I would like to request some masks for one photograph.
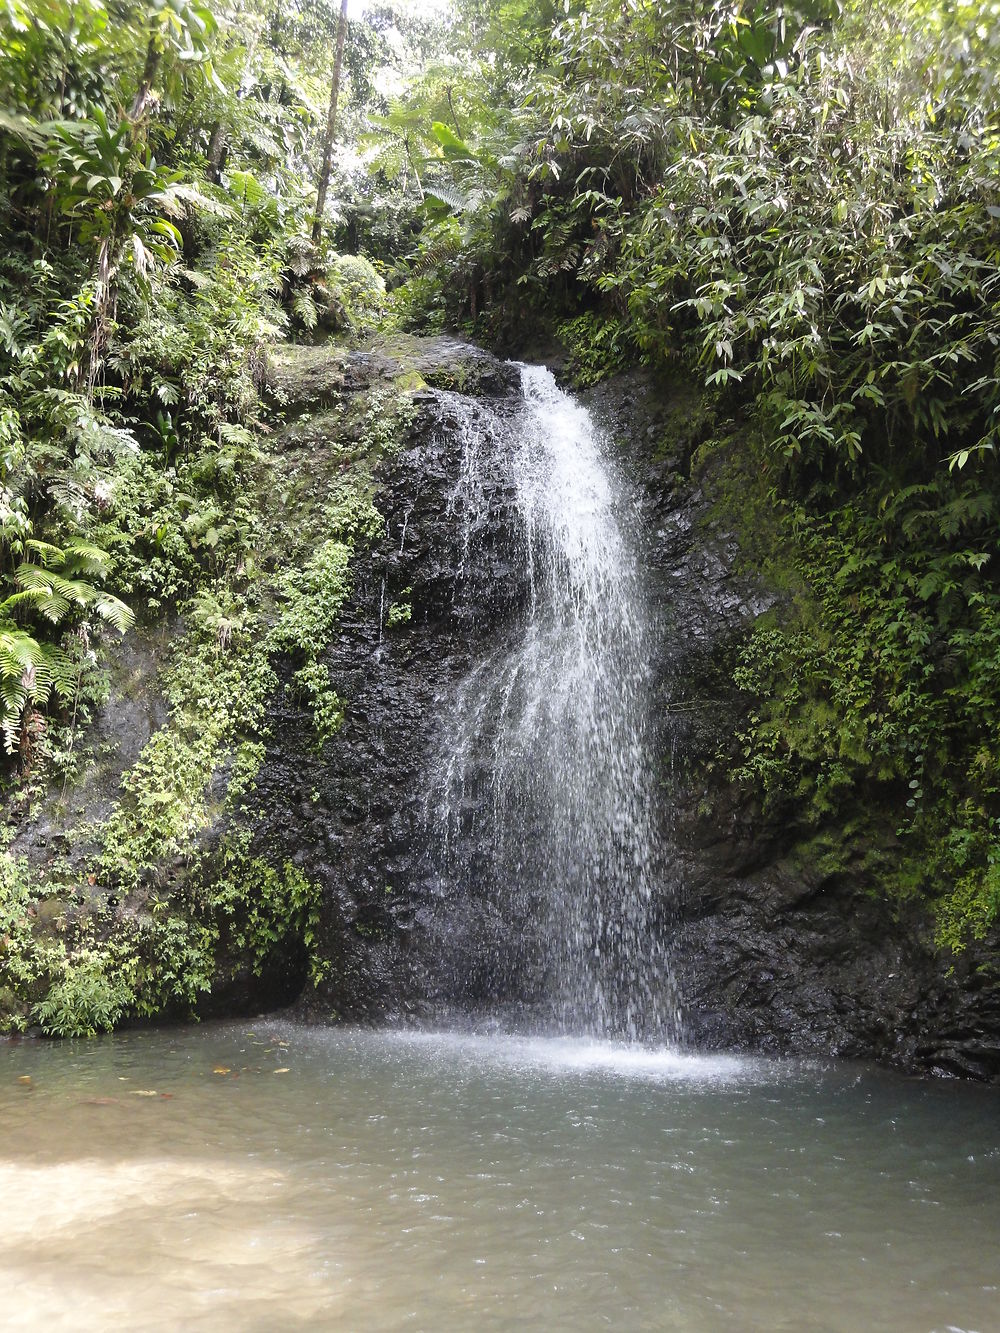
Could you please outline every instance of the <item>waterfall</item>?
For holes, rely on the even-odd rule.
[[[547,368],[521,367],[523,402],[515,410],[455,399],[458,428],[464,436],[464,462],[449,502],[461,541],[460,562],[469,614],[492,631],[445,711],[429,815],[440,874],[474,891],[504,922],[500,941],[483,963],[498,993],[536,976],[535,1008],[558,1030],[628,1038],[676,1036],[678,1019],[656,894],[655,776],[649,736],[649,669],[652,635],[624,486],[603,450],[603,440],[585,408],[559,389]],[[507,514],[509,588],[487,590],[479,564],[497,534],[499,510]]]

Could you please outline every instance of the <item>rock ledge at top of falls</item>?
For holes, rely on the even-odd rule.
[[[268,378],[271,391],[292,413],[329,405],[340,393],[370,390],[381,381],[393,383],[419,396],[424,389],[450,390],[485,397],[499,397],[518,391],[518,368],[477,347],[446,335],[427,337],[398,333],[372,338],[354,350],[331,344],[279,346],[269,357]]]

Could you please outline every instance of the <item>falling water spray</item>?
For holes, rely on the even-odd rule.
[[[432,839],[442,876],[460,876],[469,866],[462,844],[475,838],[486,891],[502,895],[505,919],[543,954],[544,1007],[549,1023],[564,1031],[630,1039],[676,1037],[679,1021],[662,922],[662,893],[658,893],[655,769],[650,730],[651,618],[645,601],[623,483],[603,452],[603,441],[586,409],[561,390],[545,367],[521,368],[523,403],[513,413],[465,400],[457,426],[464,434],[464,462],[449,502],[460,533],[462,573],[474,584],[477,542],[488,529],[499,490],[506,494],[515,517],[514,550],[526,595],[496,645],[474,664],[447,709],[432,790]],[[494,961],[497,969],[509,968],[518,951],[509,947]]]

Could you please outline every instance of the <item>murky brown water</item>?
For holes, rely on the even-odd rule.
[[[13,1329],[420,1330],[511,1329],[724,1330],[1000,1330],[1000,1095],[993,1089],[905,1080],[871,1069],[690,1057],[567,1041],[367,1033],[268,1023],[129,1034],[88,1043],[25,1043],[0,1050],[0,1326]]]

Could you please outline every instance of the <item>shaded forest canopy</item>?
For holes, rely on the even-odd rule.
[[[187,815],[170,807],[169,780],[207,782],[220,746],[237,746],[250,778],[258,737],[240,732],[233,715],[261,718],[272,653],[297,652],[301,688],[315,703],[318,745],[341,716],[316,667],[319,638],[342,601],[350,549],[378,521],[365,480],[336,497],[327,537],[290,559],[256,502],[273,477],[268,351],[281,341],[357,343],[376,330],[456,331],[493,348],[518,351],[544,331],[579,387],[637,363],[699,387],[707,427],[701,458],[739,446],[738,471],[724,503],[782,600],[733,650],[733,683],[746,696],[745,729],[715,761],[823,855],[868,857],[874,892],[928,899],[944,949],[986,937],[1000,911],[1000,587],[997,454],[1000,401],[1000,3],[710,3],[706,0],[460,0],[438,7],[389,3],[348,8],[333,177],[317,243],[312,228],[340,5],[272,0],[4,0],[0,8],[0,711],[8,840],[41,792],[70,785],[86,763],[87,724],[105,696],[120,637],[180,612],[194,643],[183,678],[200,700],[199,740],[153,758],[160,804],[125,804],[104,834],[102,872],[122,885],[147,870],[153,851],[136,852],[136,827],[183,851]],[[11,974],[32,893],[10,857],[0,878],[0,934]],[[311,913],[309,891],[288,867],[266,882],[260,950],[289,900],[301,924]],[[110,961],[78,947],[105,1008],[75,1026],[108,1026],[135,1001],[135,989],[109,993]],[[358,428],[370,454],[391,446],[407,409],[391,400]],[[30,978],[68,976],[73,950],[34,959]],[[253,674],[222,669],[254,641]]]

